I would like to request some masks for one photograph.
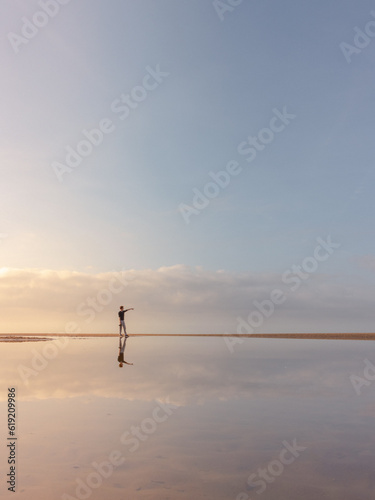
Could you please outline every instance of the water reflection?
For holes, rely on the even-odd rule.
[[[153,500],[214,498],[220,500],[257,498],[260,491],[263,499],[313,500],[317,498],[346,499],[371,498],[374,492],[375,442],[374,424],[375,408],[375,381],[361,385],[359,396],[350,380],[351,375],[366,377],[366,359],[375,363],[375,343],[362,342],[274,340],[250,339],[231,355],[222,339],[188,338],[118,338],[59,340],[43,343],[3,344],[0,377],[4,389],[11,385],[17,386],[19,435],[18,462],[19,467],[18,490],[14,497],[35,500],[41,497],[68,500],[81,498],[119,500],[124,497]],[[125,358],[135,363],[132,370],[118,370],[119,364],[128,364]],[[3,401],[1,411],[5,415],[5,389],[0,395]],[[95,487],[94,473],[99,474],[98,470],[108,471],[99,477]],[[19,374],[29,373],[27,386]],[[0,459],[7,463],[3,448]]]
[[[123,367],[123,364],[132,365],[134,364],[126,361],[125,361],[124,357],[125,353],[126,343],[128,336],[129,335],[125,335],[124,337],[119,336],[119,354],[117,359],[119,363],[119,367]]]

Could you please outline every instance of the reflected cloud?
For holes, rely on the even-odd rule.
[[[336,341],[301,340],[297,352],[295,340],[246,339],[236,355],[230,354],[221,338],[158,337],[61,339],[50,341],[55,350],[40,345],[14,345],[7,355],[7,361],[0,366],[0,378],[5,381],[12,373],[12,380],[22,387],[27,373],[27,390],[20,392],[25,400],[57,398],[91,397],[149,401],[158,400],[164,401],[169,397],[172,402],[180,406],[203,404],[210,401],[231,401],[245,399],[293,397],[308,399],[333,395],[340,391],[344,394],[353,395],[353,389],[349,379],[350,374],[362,369],[363,359],[369,356],[367,351],[374,351],[373,343],[357,341],[340,343]],[[133,369],[125,371],[126,385],[115,369],[135,363]],[[348,356],[354,344],[363,354],[363,358],[352,358]],[[115,364],[113,353],[115,348],[117,355]],[[129,357],[130,361],[125,360],[125,351]],[[82,358],[82,348],[86,354]],[[316,350],[320,346],[318,357]]]
[[[334,490],[332,480],[339,477],[340,491],[354,491],[353,498],[365,498],[369,488],[366,480],[375,463],[373,448],[373,400],[375,384],[357,398],[349,379],[350,374],[362,369],[364,358],[375,360],[375,347],[372,342],[262,339],[247,339],[233,356],[220,338],[116,337],[106,338],[58,339],[42,344],[2,344],[4,362],[0,365],[0,377],[3,385],[16,385],[23,451],[20,459],[25,476],[21,483],[30,500],[40,499],[40,491],[52,491],[74,495],[78,480],[85,481],[93,471],[92,463],[104,463],[115,449],[126,459],[102,485],[93,498],[117,499],[120,493],[132,497],[163,499],[169,495],[176,499],[212,497],[222,499],[235,498],[240,492],[255,493],[248,489],[248,477],[277,460],[284,441],[295,442],[306,449],[296,463],[287,467],[274,485],[268,484],[267,494],[297,500],[301,493],[309,500]],[[19,366],[35,370],[26,387],[19,375]],[[167,408],[172,404],[174,409],[165,421],[162,412],[154,413],[157,407]],[[117,370],[122,359],[130,359],[134,366],[128,370]]]

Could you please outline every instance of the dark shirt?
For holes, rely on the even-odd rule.
[[[120,320],[124,320],[124,316],[125,312],[123,309],[121,312],[121,309],[118,313],[118,315],[120,319]]]

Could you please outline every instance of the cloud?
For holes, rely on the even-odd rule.
[[[117,311],[119,306],[134,307],[136,311],[128,312],[126,318],[129,331],[135,333],[236,333],[237,317],[247,318],[256,308],[254,301],[260,303],[269,300],[271,292],[276,289],[281,289],[285,297],[284,303],[276,306],[272,316],[264,318],[263,324],[255,332],[287,332],[372,331],[373,289],[360,283],[345,282],[332,275],[315,274],[302,281],[296,291],[284,283],[281,276],[275,273],[235,273],[224,271],[208,271],[203,268],[177,265],[156,269],[116,271],[94,274],[62,270],[58,271],[45,269],[13,269],[3,268],[0,272],[0,298],[2,306],[2,333],[64,332],[67,323],[74,322],[80,331],[86,333],[117,333]]]
[[[178,337],[129,337],[125,351],[125,359],[135,365],[118,368],[119,340],[113,337],[96,339],[57,339],[46,343],[9,345],[3,346],[5,354],[4,361],[0,367],[0,380],[13,380],[16,386],[24,389],[20,394],[21,400],[63,399],[80,397],[87,401],[95,397],[99,398],[149,402],[157,400],[168,401],[179,406],[199,405],[214,401],[267,398],[279,401],[280,397],[294,397],[297,391],[302,398],[330,397],[335,394],[350,395],[356,408],[354,389],[349,379],[350,374],[363,374],[366,343],[362,341],[354,356],[350,343],[339,341],[334,344],[329,341],[288,341],[256,339],[247,339],[241,348],[233,355],[226,349],[223,339],[202,337],[198,338]]]

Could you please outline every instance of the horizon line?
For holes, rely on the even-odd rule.
[[[332,340],[375,340],[375,333],[365,333],[361,332],[353,333],[341,333],[337,332],[335,333],[281,333],[251,334],[187,334],[139,333],[129,334],[129,337],[202,337],[225,338],[259,338],[282,339],[309,339]],[[94,338],[119,337],[119,334],[111,333],[78,333],[74,334],[60,333],[0,333],[0,339],[10,338],[45,337],[49,337]]]

